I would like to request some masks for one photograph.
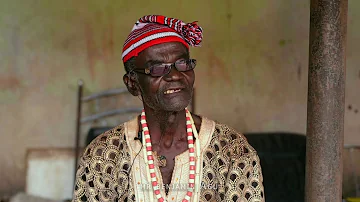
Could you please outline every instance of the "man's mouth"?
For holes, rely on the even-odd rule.
[[[181,89],[168,89],[170,90],[166,90],[164,93],[165,95],[170,94],[176,93],[181,91]]]

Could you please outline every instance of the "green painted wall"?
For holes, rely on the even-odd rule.
[[[46,147],[71,147],[74,143],[77,79],[82,78],[86,84],[86,92],[93,92],[115,87],[122,87],[123,66],[121,60],[121,53],[123,42],[137,19],[146,14],[162,14],[188,21],[198,20],[200,25],[204,28],[204,40],[202,48],[192,49],[193,56],[198,59],[196,87],[197,112],[208,117],[230,125],[242,132],[257,131],[291,131],[305,133],[306,115],[309,19],[309,1],[289,0],[226,0],[222,1],[210,0],[183,0],[173,1],[159,0],[154,3],[143,0],[80,0],[76,1],[70,0],[55,1],[45,0],[0,0],[0,123],[1,132],[0,153],[0,193],[23,188],[25,183],[25,154],[27,148]],[[349,21],[348,30],[346,103],[352,107],[346,111],[345,142],[360,144],[359,132],[360,98],[358,87],[360,83],[359,65],[360,39],[359,30],[360,0],[349,0]]]

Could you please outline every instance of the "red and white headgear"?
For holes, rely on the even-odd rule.
[[[187,24],[180,20],[159,15],[148,15],[139,19],[135,24],[131,32],[125,42],[123,48],[122,59],[124,63],[132,57],[137,56],[140,52],[149,47],[154,45],[163,43],[168,42],[179,42],[183,43],[186,47],[193,46],[195,47],[200,46],[202,39],[202,28],[196,24],[198,22],[187,23]]]

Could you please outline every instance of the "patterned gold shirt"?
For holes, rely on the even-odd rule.
[[[87,148],[79,161],[79,167],[77,171],[73,202],[86,201],[98,202],[113,201],[150,201],[152,189],[147,177],[146,166],[143,155],[141,142],[133,139],[138,135],[138,122],[136,118],[98,136]],[[217,123],[203,117],[199,134],[200,148],[201,176],[200,194],[190,200],[194,202],[216,201],[265,202],[263,180],[259,158],[255,150],[248,143],[244,136],[226,125]],[[169,192],[166,196],[164,187],[160,186],[161,195],[169,202],[182,201],[186,193],[189,174],[189,153],[186,151],[175,157],[175,164],[172,176]],[[155,169],[159,184],[162,184],[161,172],[155,160]]]

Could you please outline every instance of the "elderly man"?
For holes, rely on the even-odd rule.
[[[132,95],[141,97],[144,108],[141,115],[106,132],[95,139],[86,149],[81,159],[77,173],[76,182],[73,201],[181,201],[185,202],[212,201],[264,202],[264,195],[263,180],[258,156],[256,152],[248,143],[244,136],[224,124],[216,123],[208,118],[192,114],[186,109],[192,97],[195,74],[196,60],[191,58],[189,52],[189,46],[199,46],[202,40],[202,28],[195,22],[187,24],[177,19],[156,15],[150,15],[139,18],[125,42],[122,56],[126,72],[123,78],[125,84]]]

